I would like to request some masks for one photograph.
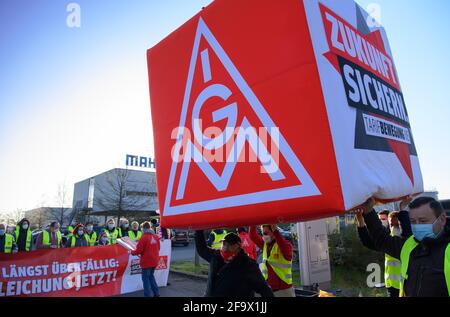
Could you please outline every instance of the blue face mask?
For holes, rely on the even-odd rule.
[[[4,229],[0,229],[0,236],[6,235],[5,234],[6,230]]]
[[[431,224],[412,224],[412,229],[414,237],[419,241],[421,241],[426,238],[434,239],[437,237],[433,230],[433,226],[434,224],[438,219],[438,218]]]

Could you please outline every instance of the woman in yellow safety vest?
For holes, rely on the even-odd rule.
[[[100,233],[98,240],[95,244],[95,246],[105,246],[109,245],[109,238],[107,233],[103,231],[103,232]]]
[[[107,222],[106,226],[107,227],[102,230],[107,233],[109,239],[109,243],[111,244],[115,244],[117,243],[117,239],[121,237],[119,232],[118,228],[115,227],[115,223],[114,219],[109,219]]]
[[[67,240],[66,245],[67,248],[74,247],[84,247],[89,246],[88,240],[85,233],[85,228],[83,224],[78,224],[74,229],[73,233],[72,231],[72,236]]]
[[[94,246],[97,240],[97,234],[93,229],[93,224],[92,222],[88,222],[87,224],[86,222],[86,231],[85,236],[88,242],[88,246]]]
[[[137,221],[133,221],[131,224],[131,230],[128,231],[128,235],[130,239],[134,241],[138,241],[142,236],[142,231],[139,230],[139,224]]]

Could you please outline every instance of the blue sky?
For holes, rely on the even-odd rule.
[[[42,204],[53,205],[58,185],[65,182],[71,193],[74,183],[114,167],[123,166],[126,152],[153,156],[146,62],[146,50],[158,42],[208,4],[210,0],[127,1],[123,0],[78,0],[81,10],[81,28],[68,28],[66,6],[72,1],[52,0],[1,0],[0,6],[0,213],[18,208],[29,209]],[[375,1],[357,0],[364,9],[371,3],[378,3],[381,9],[381,21],[387,31],[411,120],[426,189],[438,189],[442,198],[450,198],[450,174],[447,161],[450,156],[448,122],[450,115],[448,100],[450,64],[448,57],[450,46],[447,33],[450,28],[450,2],[445,0],[383,0]]]

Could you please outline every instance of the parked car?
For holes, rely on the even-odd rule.
[[[185,230],[175,229],[172,231],[171,240],[173,245],[180,244],[185,245],[183,246],[188,246],[190,242],[191,238],[190,239],[188,230]]]

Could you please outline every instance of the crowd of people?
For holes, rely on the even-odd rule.
[[[391,297],[450,297],[450,223],[440,202],[430,197],[421,197],[414,200],[408,198],[400,203],[400,211],[384,210],[378,213],[374,209],[375,201],[372,197],[359,210],[354,210],[356,217],[359,237],[363,245],[372,250],[385,253],[385,285]],[[295,297],[295,291],[293,287],[292,274],[293,245],[283,237],[276,224],[261,225],[259,233],[256,226],[239,228],[234,232],[228,232],[224,229],[216,229],[211,231],[208,238],[203,230],[196,231],[195,236],[196,252],[210,265],[205,296],[218,297],[253,297],[257,293],[264,297]],[[42,231],[36,239],[36,249],[89,246],[100,246],[117,243],[117,238],[126,237],[138,242],[135,250],[130,253],[141,256],[142,277],[145,296],[160,296],[153,273],[157,264],[160,244],[158,240],[169,238],[170,231],[159,227],[157,222],[146,222],[141,225],[133,220],[130,227],[127,218],[121,221],[120,227],[116,227],[115,221],[111,218],[98,236],[93,230],[93,223],[78,224],[74,227],[63,246],[59,222],[52,222],[48,229]],[[32,248],[32,240],[29,221],[23,218],[17,225],[13,235],[6,232],[6,224],[0,224],[0,252],[29,252]],[[257,264],[257,247],[262,253],[262,262]]]
[[[373,198],[369,199],[361,210],[356,213],[358,225],[358,233],[363,244],[371,249],[385,254],[385,284],[391,297],[450,297],[450,222],[447,217],[444,209],[440,202],[431,197],[420,197],[411,201],[411,199],[403,201],[400,207],[401,211],[397,212],[385,211],[377,214],[374,208],[375,202]]]
[[[134,241],[139,241],[143,235],[142,225],[135,221],[131,222],[131,227],[128,219],[120,219],[120,227],[116,227],[115,219],[109,219],[106,223],[105,227],[97,232],[94,228],[93,222],[79,223],[73,226],[69,225],[65,236],[61,231],[61,227],[58,221],[53,221],[34,238],[30,221],[25,218],[17,223],[14,231],[8,233],[6,224],[0,222],[0,253],[5,253],[28,252],[33,250],[46,249],[69,248],[95,246],[102,246],[116,244],[118,238],[128,237]],[[170,230],[160,227],[157,219],[152,219],[149,223],[153,232],[158,235],[160,239],[169,239],[171,235]]]
[[[431,197],[420,197],[413,200],[409,197],[400,203],[400,211],[381,210],[378,214],[374,209],[375,201],[372,197],[361,208],[353,211],[356,215],[358,235],[363,245],[372,250],[385,254],[385,286],[390,297],[450,297],[450,223],[440,202]],[[196,245],[198,254],[209,263],[209,273],[205,296],[234,297],[251,297],[258,293],[262,296],[293,297],[296,293],[292,285],[292,244],[285,240],[275,225],[262,225],[261,229],[262,237],[258,232],[256,227],[239,228],[237,233],[228,233],[222,229],[213,230],[206,241],[203,231],[196,231]],[[256,246],[262,251],[262,262],[257,270],[256,255]]]
[[[160,240],[169,239],[171,238],[170,230],[161,227],[156,219],[142,223],[141,225],[136,221],[131,222],[131,228],[128,219],[120,219],[120,226],[117,228],[114,219],[109,219],[104,228],[100,230],[99,235],[94,229],[94,225],[91,221],[84,224],[79,223],[74,226],[68,226],[64,244],[60,224],[56,221],[51,222],[48,227],[38,234],[34,244],[29,220],[24,218],[17,224],[13,234],[6,232],[6,224],[0,223],[0,253],[6,253],[29,252],[33,250],[104,246],[116,244],[118,239],[126,237],[137,242],[135,250],[129,252],[132,254],[140,257],[141,274],[143,283],[144,292],[144,296],[149,297],[153,294],[154,297],[159,297],[159,291],[154,274],[159,261]]]

